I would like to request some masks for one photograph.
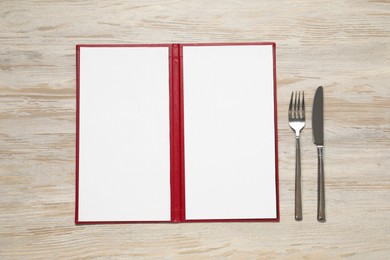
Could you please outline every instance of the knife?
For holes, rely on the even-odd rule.
[[[326,222],[325,215],[325,201],[324,178],[324,166],[323,161],[324,139],[324,126],[323,103],[323,87],[319,86],[315,93],[313,107],[312,117],[312,121],[313,143],[317,146],[318,158],[318,189],[317,220],[320,222]]]

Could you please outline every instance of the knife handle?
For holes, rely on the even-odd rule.
[[[318,205],[317,210],[318,208],[317,215],[317,220],[320,222],[324,222],[326,221],[325,214],[325,195],[324,178],[324,174],[323,153],[323,146],[317,146],[318,156]]]
[[[302,220],[302,205],[301,184],[301,167],[300,138],[298,135],[296,138],[296,155],[295,176],[295,220],[299,221]]]

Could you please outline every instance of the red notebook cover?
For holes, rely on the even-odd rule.
[[[76,130],[76,224],[227,221],[279,221],[278,163],[276,93],[275,43],[241,43],[237,44],[212,44],[80,45],[76,46],[77,117]]]

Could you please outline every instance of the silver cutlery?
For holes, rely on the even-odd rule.
[[[289,106],[288,115],[288,119],[290,127],[295,131],[296,147],[296,153],[295,176],[295,220],[302,220],[302,203],[301,180],[301,168],[300,145],[300,134],[301,130],[305,127],[305,113],[304,92],[292,92]]]
[[[317,220],[320,222],[326,222],[325,215],[325,200],[324,177],[323,150],[324,148],[324,126],[323,103],[323,87],[321,86],[317,88],[315,93],[313,106],[312,119],[313,142],[317,146],[318,156],[318,193],[317,216]]]

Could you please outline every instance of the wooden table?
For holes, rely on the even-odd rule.
[[[166,258],[202,259],[206,258],[261,259],[277,258],[334,259],[342,258],[365,259],[389,259],[390,252],[390,1],[384,1],[189,1],[170,0],[160,1],[0,1],[0,259],[38,258],[43,259],[81,258]],[[204,223],[109,225],[76,226],[74,222],[75,196],[75,45],[80,43],[249,42],[252,41],[275,41],[277,45],[277,63],[280,188],[281,223]],[[325,93],[325,156],[327,223],[318,223],[316,219],[317,187],[317,166],[316,149],[311,140],[311,123],[309,119],[302,134],[303,208],[304,219],[301,223],[294,220],[294,164],[295,157],[294,136],[287,123],[287,109],[291,90],[305,90],[308,114],[310,118],[314,92],[317,85],[323,85]]]

